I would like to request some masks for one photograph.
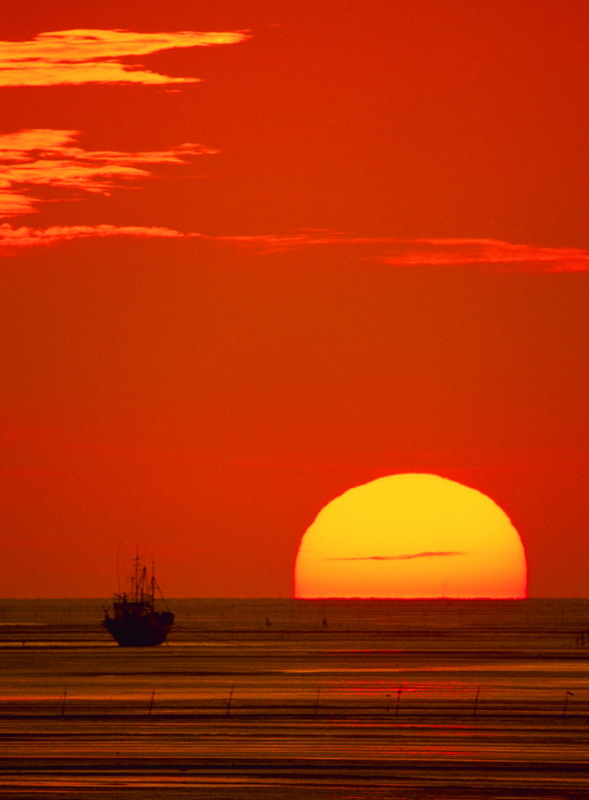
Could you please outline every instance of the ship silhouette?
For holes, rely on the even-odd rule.
[[[134,562],[134,574],[131,579],[131,592],[117,592],[112,607],[112,617],[109,612],[110,608],[105,609],[105,615],[102,625],[112,636],[121,647],[144,647],[160,645],[165,641],[174,621],[174,615],[169,609],[157,582],[153,565],[149,578],[147,568],[140,563],[139,555],[136,555]],[[156,610],[156,590],[166,608],[165,612]]]

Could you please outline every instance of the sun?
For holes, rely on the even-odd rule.
[[[451,480],[432,474],[409,473],[387,476],[348,490],[325,506],[305,533],[300,544],[295,567],[295,598],[524,598],[527,594],[527,571],[525,553],[519,534],[504,511],[485,494]]]

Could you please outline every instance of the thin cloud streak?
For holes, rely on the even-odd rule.
[[[37,206],[47,201],[26,192],[31,186],[41,186],[70,191],[110,195],[110,190],[123,184],[152,177],[153,173],[144,167],[166,164],[185,165],[195,156],[216,154],[216,150],[194,143],[185,143],[163,151],[132,152],[110,151],[87,151],[77,145],[80,131],[44,129],[28,129],[0,136],[0,217],[4,218],[34,212]]]
[[[484,267],[489,265],[507,272],[520,271],[586,271],[589,267],[589,251],[575,248],[555,248],[513,243],[491,239],[427,239],[402,242],[401,252],[384,256],[380,261],[393,266],[455,266]]]
[[[447,238],[401,239],[393,237],[351,237],[341,233],[322,229],[304,231],[291,235],[272,235],[232,236],[220,237],[225,241],[231,242],[241,247],[254,249],[261,254],[279,253],[321,247],[359,248],[360,257],[365,260],[402,268],[436,267],[445,268],[469,268],[494,272],[517,273],[583,272],[589,270],[589,251],[576,248],[555,248],[490,239],[460,238]]]
[[[135,226],[118,226],[106,224],[91,226],[82,225],[64,226],[54,226],[43,229],[37,229],[25,226],[15,227],[8,224],[0,224],[0,249],[13,250],[20,250],[33,247],[52,245],[81,239],[122,237],[133,238],[201,238],[199,234],[193,233],[184,233],[176,230],[163,227]]]
[[[155,33],[143,33],[121,30],[76,29],[41,33],[29,41],[0,41],[0,87],[75,85],[91,83],[115,84],[128,83],[148,85],[183,84],[200,82],[196,77],[172,77],[144,69],[141,64],[122,63],[119,59],[152,54],[169,49],[235,44],[251,38],[246,31],[219,32],[198,32],[190,31]]]
[[[106,224],[91,226],[66,226],[47,228],[14,227],[6,223],[0,226],[0,246],[9,256],[11,250],[69,241],[79,238],[118,236],[136,236],[197,239],[218,245],[253,248],[258,255],[276,254],[327,245],[356,246],[358,261],[386,264],[399,269],[412,269],[437,267],[451,270],[456,268],[508,274],[545,274],[589,271],[589,252],[570,248],[539,248],[534,246],[484,240],[406,240],[379,238],[331,238],[325,235],[304,234],[289,236],[213,236],[194,231],[182,232],[166,228],[134,226],[122,227]],[[147,170],[122,167],[109,173],[108,181],[105,173],[85,174],[81,171],[76,175],[80,182],[68,187],[90,192],[109,194],[108,189],[118,185],[115,180],[147,178],[152,176]],[[29,213],[42,201],[38,198],[16,194],[11,195],[0,191],[0,209],[5,217]],[[376,254],[374,250],[381,250],[384,244],[389,249],[394,245],[396,252],[394,257]],[[485,258],[474,259],[467,253],[479,248],[487,253]],[[65,188],[68,176],[64,174],[61,186]],[[513,253],[511,260],[507,260],[506,253]]]
[[[446,557],[465,556],[466,553],[458,551],[428,551],[412,554],[404,554],[396,556],[377,556],[355,557],[340,557],[328,558],[324,560],[349,561],[395,561],[416,559],[438,557]]]

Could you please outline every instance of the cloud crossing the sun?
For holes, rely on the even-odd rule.
[[[416,559],[438,557],[447,557],[464,556],[468,554],[458,551],[427,551],[417,553],[396,555],[394,556],[376,556],[354,557],[340,557],[328,558],[324,560],[350,561],[395,561]]]
[[[123,30],[76,29],[41,33],[29,41],[0,41],[0,87],[71,85],[79,85],[91,83],[160,85],[199,82],[197,77],[172,77],[145,69],[142,64],[124,62],[120,59],[150,55],[164,50],[234,44],[244,41],[250,37],[246,31],[202,32],[187,31],[155,33],[141,33]]]

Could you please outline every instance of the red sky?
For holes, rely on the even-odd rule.
[[[500,2],[313,0],[65,3],[38,4],[25,0],[4,10],[0,54],[0,263],[3,377],[0,393],[2,450],[0,596],[108,596],[115,586],[117,549],[130,563],[136,544],[155,557],[168,596],[290,596],[295,555],[302,534],[323,505],[350,487],[387,474],[414,470],[441,474],[487,493],[508,513],[526,545],[531,596],[587,596],[588,295],[589,239],[586,222],[589,147],[589,8],[583,2]]]

